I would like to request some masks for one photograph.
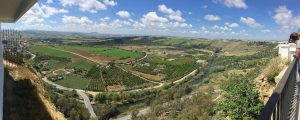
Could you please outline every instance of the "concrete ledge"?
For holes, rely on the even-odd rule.
[[[0,22],[15,22],[29,10],[37,1],[38,0],[0,0]]]
[[[286,66],[275,78],[276,86],[282,78],[284,74],[288,67]]]

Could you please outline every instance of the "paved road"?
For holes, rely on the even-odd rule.
[[[30,55],[31,53],[31,58],[29,59],[33,60],[36,56],[36,55],[28,51],[27,51]]]
[[[139,112],[138,116],[145,115],[150,112],[151,112],[151,108],[148,106],[146,107],[141,108],[138,110]],[[197,71],[197,69],[196,69],[187,75],[178,80],[174,81],[174,83],[178,83],[193,75],[195,75]],[[112,120],[131,120],[131,116],[132,117],[130,113],[124,116],[120,116],[115,119]],[[190,99],[193,97],[191,96],[197,93],[192,93],[189,95],[185,96],[180,99],[182,101],[187,100],[185,99]],[[162,86],[166,83],[162,84],[161,84],[157,86],[155,86],[151,88],[149,87],[144,89],[145,90],[150,89],[163,87]],[[135,89],[137,90],[131,90],[134,91],[139,91],[143,89]],[[164,106],[169,104],[169,102],[163,104]],[[177,102],[175,101],[169,101],[172,102]]]
[[[87,96],[83,90],[76,89],[76,93],[80,96],[81,96],[81,97],[84,101],[85,107],[87,108],[91,115],[91,117],[95,118],[96,116],[95,112],[94,111],[88,96]]]
[[[79,89],[75,89],[77,94],[79,96],[84,100],[85,107],[87,108],[92,118],[95,118],[96,116],[95,112],[94,111],[90,101],[89,98],[84,91]],[[50,81],[45,77],[41,79],[43,80],[43,81],[54,86],[58,89],[62,90],[73,91],[74,89],[65,87],[57,84],[51,81]]]

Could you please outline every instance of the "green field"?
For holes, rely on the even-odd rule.
[[[86,70],[90,69],[93,65],[96,65],[96,63],[90,61],[73,54],[58,50],[52,48],[47,46],[32,46],[29,50],[33,53],[37,55],[37,57],[36,59],[40,58],[49,63],[49,65],[48,65],[52,70],[67,67],[76,68]],[[77,59],[77,60],[72,62],[72,59]],[[63,59],[67,60],[65,61],[61,60]]]
[[[61,80],[54,82],[63,86],[72,88],[81,89],[86,89],[90,81],[90,79],[83,78],[82,76],[78,75],[68,75],[62,80]]]
[[[143,56],[143,53],[133,51],[129,51],[117,48],[111,47],[107,47],[97,46],[93,47],[81,46],[65,46],[57,45],[53,48],[64,50],[68,50],[77,49],[82,50],[88,52],[92,54],[98,55],[102,55],[110,57],[114,57],[127,58],[129,57],[134,58],[139,58]]]
[[[79,57],[73,54],[68,53],[61,51],[53,49],[47,46],[33,46],[31,47],[30,47],[29,51],[33,52],[35,54],[46,55],[58,57],[67,58],[77,58]]]

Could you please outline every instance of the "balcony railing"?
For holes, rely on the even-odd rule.
[[[259,117],[258,116],[258,120],[297,120],[298,118],[298,102],[297,98],[298,90],[297,86],[298,72],[298,59],[294,59],[289,65],[288,68],[280,81],[269,99]]]

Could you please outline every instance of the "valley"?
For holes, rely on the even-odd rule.
[[[234,84],[232,77],[237,78],[242,78],[248,76],[250,81],[246,84],[252,84],[250,79],[254,79],[271,59],[276,56],[275,44],[263,42],[257,42],[225,40],[213,41],[197,39],[175,38],[168,38],[141,36],[140,37],[104,38],[109,40],[74,40],[66,42],[64,39],[46,42],[42,39],[38,42],[32,40],[29,50],[30,55],[35,55],[34,59],[28,59],[26,62],[42,74],[44,81],[48,84],[56,86],[59,91],[64,90],[71,91],[79,91],[87,96],[91,102],[85,103],[87,105],[92,105],[92,111],[100,119],[123,119],[121,118],[142,119],[146,118],[160,119],[176,117],[184,118],[189,105],[183,106],[181,105],[190,103],[192,105],[198,100],[202,101],[201,103],[197,102],[196,107],[207,104],[211,107],[203,107],[199,110],[193,112],[198,114],[193,116],[197,118],[203,118],[224,117],[219,107],[225,98],[221,95],[227,93],[226,86]],[[48,93],[51,97],[61,93],[55,91]],[[258,101],[253,103],[260,105],[261,102]],[[56,102],[57,98],[49,97]],[[79,99],[76,97],[70,97],[70,99]],[[249,89],[256,89],[253,85]],[[253,95],[259,95],[255,91]],[[45,87],[46,91],[50,87]]]

